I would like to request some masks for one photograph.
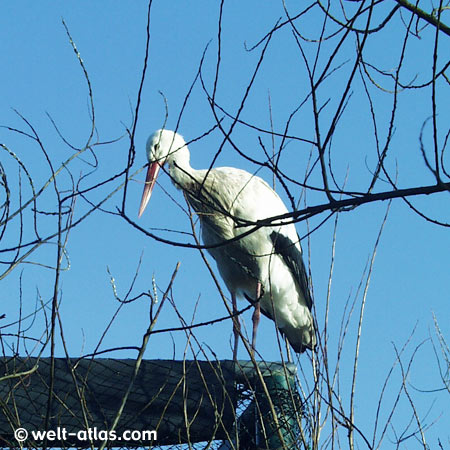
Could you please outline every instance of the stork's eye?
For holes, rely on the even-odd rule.
[[[160,144],[158,143],[156,143],[154,147],[154,148],[157,152],[159,150]]]

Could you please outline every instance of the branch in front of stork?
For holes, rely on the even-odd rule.
[[[450,191],[450,183],[440,183],[442,184],[400,189],[372,194],[367,194],[360,197],[356,197],[348,199],[338,200],[328,203],[309,207],[296,211],[281,215],[268,218],[255,223],[245,222],[238,218],[232,218],[239,220],[240,224],[236,224],[241,227],[254,225],[252,228],[237,236],[227,241],[211,245],[197,244],[175,241],[163,238],[155,234],[150,232],[139,225],[118,208],[117,209],[118,214],[122,217],[131,225],[146,235],[157,241],[175,246],[187,248],[208,249],[220,247],[239,240],[249,235],[262,227],[279,225],[277,221],[281,220],[283,224],[291,223],[285,219],[291,219],[295,223],[315,216],[326,211],[344,211],[348,208],[378,201],[383,201],[391,199],[400,198],[406,201],[406,197],[421,195],[428,195],[440,192]],[[439,225],[448,227],[450,224],[438,222]]]
[[[283,224],[287,223],[283,219],[293,218],[293,222],[298,222],[314,216],[327,210],[334,211],[345,211],[350,208],[378,201],[382,201],[399,198],[405,199],[407,197],[421,195],[429,195],[434,193],[450,191],[450,182],[412,188],[399,189],[372,194],[366,194],[360,197],[334,201],[329,203],[308,207],[304,209],[281,215],[272,217],[265,220],[257,221],[254,225],[258,227],[279,225],[278,220],[283,220]],[[246,226],[251,225],[254,223],[245,223],[237,226]],[[450,224],[440,223],[444,226],[450,226]]]

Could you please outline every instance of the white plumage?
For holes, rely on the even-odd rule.
[[[259,317],[258,295],[262,312],[275,321],[278,327],[285,335],[296,353],[315,346],[314,322],[311,313],[312,304],[298,236],[294,224],[281,225],[265,226],[240,239],[208,250],[215,260],[221,275],[231,294],[235,308],[236,296],[243,296],[257,306],[254,316],[254,336]],[[148,138],[147,147],[149,166],[139,213],[140,217],[148,203],[160,167],[167,163],[169,168],[168,172],[175,186],[185,192],[188,201],[199,216],[202,228],[202,236],[205,246],[226,242],[253,228],[256,221],[287,213],[287,209],[278,195],[260,178],[240,169],[225,167],[208,170],[194,170],[189,163],[189,151],[182,136],[169,130],[158,130]]]

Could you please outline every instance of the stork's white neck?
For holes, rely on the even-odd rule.
[[[185,145],[167,157],[167,161],[169,168],[169,173],[173,182],[178,189],[186,187],[193,182],[193,179],[195,170],[190,165],[190,154],[188,149],[186,145]]]

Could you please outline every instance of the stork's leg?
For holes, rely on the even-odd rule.
[[[238,346],[240,331],[240,319],[238,315],[236,315],[238,311],[237,306],[236,297],[234,293],[231,293],[232,303],[232,309],[234,317],[233,318],[233,328],[234,338],[233,359],[235,361],[237,361],[237,356]]]
[[[257,330],[260,319],[260,305],[261,287],[261,283],[259,282],[257,283],[256,292],[256,300],[255,309],[253,313],[252,320],[253,324],[252,339],[252,350],[253,354],[254,354],[256,343],[256,338]]]

